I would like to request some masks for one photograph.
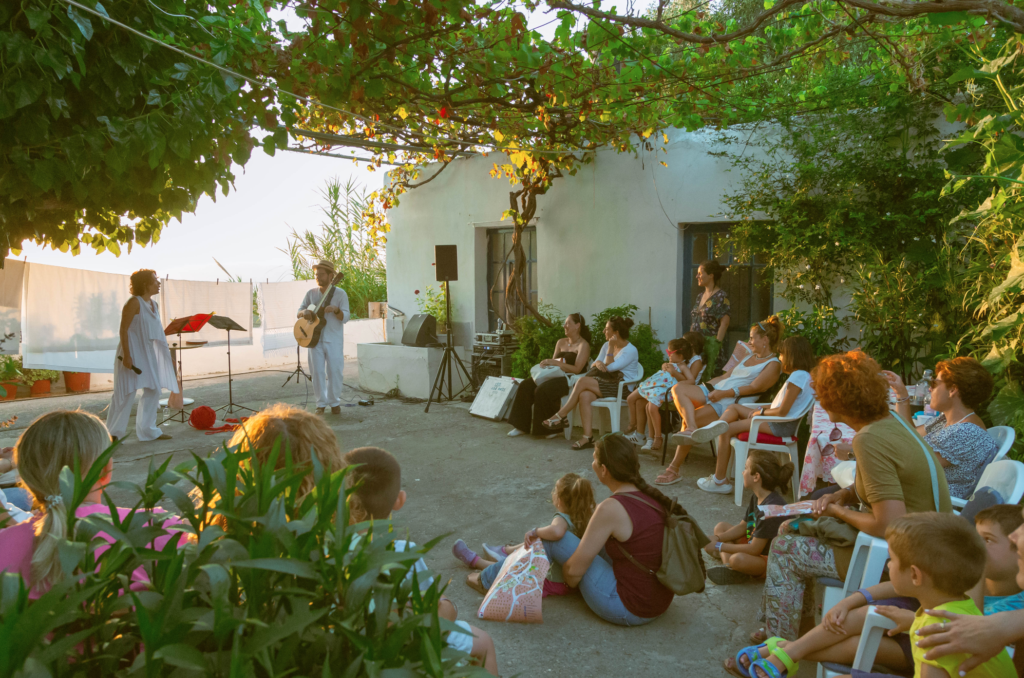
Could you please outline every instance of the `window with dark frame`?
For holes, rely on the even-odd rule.
[[[512,228],[505,229],[488,229],[487,234],[488,263],[487,267],[488,315],[488,325],[489,331],[497,330],[497,322],[499,318],[507,322],[505,303],[505,289],[514,264],[514,257],[511,252],[513,232]],[[526,258],[527,269],[524,279],[531,304],[538,304],[537,277],[537,268],[536,227],[528,226],[522,230],[521,238]],[[522,316],[526,310],[522,302],[516,299],[516,316]]]

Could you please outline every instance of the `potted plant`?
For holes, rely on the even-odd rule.
[[[21,365],[21,361],[17,356],[2,355],[0,358],[0,399],[7,400],[13,400],[16,396],[18,381],[22,374]]]
[[[90,373],[86,372],[75,372],[63,371],[63,375],[65,383],[65,388],[67,392],[72,393],[89,391],[90,387]]]
[[[432,316],[437,320],[437,330],[438,334],[442,334],[447,333],[450,322],[446,312],[446,307],[445,298],[443,290],[439,290],[435,291],[429,284],[424,290],[421,297],[418,290],[416,291],[417,297],[416,301],[419,308],[422,312]]]
[[[32,396],[38,396],[50,393],[52,382],[57,380],[62,376],[60,372],[54,370],[38,369],[23,369],[19,381],[24,384],[30,387]]]

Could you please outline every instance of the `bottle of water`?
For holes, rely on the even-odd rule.
[[[923,407],[930,402],[930,381],[934,378],[934,374],[932,370],[925,370],[921,379],[917,384],[915,388],[915,393],[912,401],[914,405]]]

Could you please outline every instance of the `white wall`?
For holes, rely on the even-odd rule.
[[[537,222],[538,288],[541,301],[555,305],[563,313],[581,312],[588,317],[608,307],[631,303],[641,308],[636,317],[646,322],[650,306],[654,328],[663,342],[680,334],[682,326],[682,241],[679,224],[728,222],[721,199],[739,180],[727,160],[708,155],[715,133],[668,130],[667,154],[661,152],[661,133],[651,136],[656,152],[645,152],[641,157],[605,150],[597,153],[595,162],[582,168],[575,176],[557,179],[549,193],[538,198]],[[501,227],[500,214],[509,207],[509,181],[488,176],[493,164],[507,162],[502,154],[456,161],[428,185],[403,194],[400,205],[389,211],[391,230],[387,242],[388,303],[410,315],[418,312],[415,291],[434,285],[434,244],[458,244],[459,280],[450,284],[455,322],[472,322],[481,331],[486,330],[486,229]]]

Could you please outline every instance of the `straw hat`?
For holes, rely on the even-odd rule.
[[[314,273],[318,268],[324,268],[330,271],[332,275],[336,274],[336,268],[334,264],[328,260],[323,259],[313,266]]]

